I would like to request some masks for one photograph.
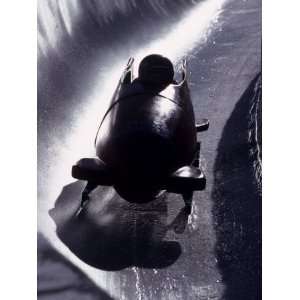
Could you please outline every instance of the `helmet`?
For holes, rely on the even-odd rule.
[[[162,85],[167,85],[172,83],[174,75],[174,69],[171,61],[167,58],[157,54],[151,54],[153,55],[146,56],[141,62],[139,66],[138,72],[139,78],[142,82],[153,84]]]

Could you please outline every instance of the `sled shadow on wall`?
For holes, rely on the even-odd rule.
[[[181,245],[177,242],[164,240],[168,230],[173,230],[177,233],[183,233],[188,219],[188,212],[183,208],[171,224],[167,224],[167,211],[166,194],[160,197],[154,201],[146,204],[140,205],[126,202],[110,187],[98,187],[91,195],[91,200],[77,219],[75,215],[80,203],[81,192],[84,186],[84,182],[78,181],[64,187],[56,201],[55,207],[48,212],[56,224],[56,232],[61,241],[79,258],[86,263],[101,270],[116,271],[132,266],[144,268],[164,268],[173,264],[181,254]]]

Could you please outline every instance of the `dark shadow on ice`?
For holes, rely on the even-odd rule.
[[[81,192],[83,188],[83,182],[78,181],[64,187],[53,208],[49,213],[56,224],[57,228],[57,235],[66,246],[77,256],[86,263],[94,267],[104,270],[120,270],[132,266],[136,266],[146,268],[163,268],[172,264],[177,260],[181,253],[181,248],[178,242],[164,240],[167,230],[172,229],[167,224],[167,206],[164,195],[152,202],[140,205],[129,203],[120,198],[113,188],[107,187],[98,187],[95,191],[91,193],[91,200],[85,207],[79,218],[74,217],[80,203]]]
[[[261,202],[260,183],[257,179],[255,167],[257,163],[257,145],[249,136],[253,125],[253,106],[260,102],[261,88],[259,74],[251,83],[240,99],[225,127],[218,148],[217,157],[214,168],[214,180],[213,199],[214,203],[213,212],[217,237],[216,253],[225,288],[224,299],[231,300],[261,300]],[[260,131],[262,124],[257,124]]]

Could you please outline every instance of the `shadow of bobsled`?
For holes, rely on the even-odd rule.
[[[74,254],[87,264],[102,270],[120,270],[132,266],[136,266],[144,268],[164,268],[174,263],[179,257],[181,253],[181,245],[177,242],[164,240],[167,231],[173,228],[178,233],[183,231],[188,219],[188,213],[182,210],[171,225],[167,225],[167,206],[164,195],[150,203],[139,205],[126,202],[110,187],[98,187],[91,195],[91,201],[87,204],[79,217],[74,216],[79,206],[81,194],[83,187],[83,182],[78,181],[64,187],[56,202],[55,207],[48,212],[56,224],[58,237]]]

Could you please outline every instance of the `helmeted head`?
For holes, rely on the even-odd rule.
[[[139,79],[143,82],[156,85],[167,85],[173,82],[174,74],[174,70],[173,65],[169,59],[160,55],[156,54],[152,54],[145,57],[140,63],[138,71]]]

